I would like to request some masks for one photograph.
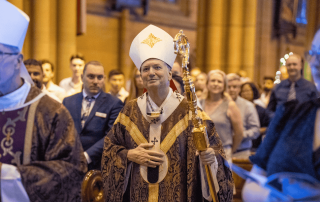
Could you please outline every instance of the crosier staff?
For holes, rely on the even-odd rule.
[[[189,53],[190,45],[187,38],[181,29],[180,32],[175,36],[174,41],[174,49],[176,54],[181,55],[182,59],[183,78],[184,86],[188,103],[192,114],[192,121],[194,126],[192,130],[193,140],[196,148],[199,152],[207,150],[208,144],[208,138],[206,128],[198,114],[197,109],[197,98],[195,92],[195,88],[192,80],[190,76],[188,67],[187,66],[189,62]],[[210,192],[214,202],[218,202],[218,200],[211,170],[210,165],[204,165]]]

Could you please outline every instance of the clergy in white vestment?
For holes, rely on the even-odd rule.
[[[23,63],[23,57],[21,53],[22,47],[29,23],[29,17],[20,10],[10,3],[4,0],[0,0],[0,142],[0,166],[1,174],[0,187],[1,201],[8,202],[21,202],[30,201],[34,202],[47,201],[53,202],[60,201],[79,201],[81,184],[82,180],[87,169],[83,152],[79,138],[74,127],[73,121],[67,109],[60,103],[50,98],[38,88],[31,85],[32,81]]]

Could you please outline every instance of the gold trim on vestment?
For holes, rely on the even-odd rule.
[[[40,101],[40,99],[38,99],[38,100],[31,104],[30,107],[28,115],[27,124],[25,135],[24,147],[23,160],[23,165],[25,165],[30,164],[31,158],[31,151],[32,143],[33,131],[35,119],[35,115],[36,109]]]
[[[149,194],[148,201],[151,202],[156,202],[158,201],[159,191],[159,183],[153,184],[149,183]]]
[[[170,131],[162,142],[160,146],[161,150],[165,153],[167,153],[178,137],[188,126],[189,117],[187,113],[184,118],[179,121]],[[149,143],[139,130],[137,126],[131,121],[129,117],[122,113],[119,113],[119,115],[114,124],[118,123],[119,122],[126,127],[126,129],[129,133],[138,146],[142,143]],[[149,202],[154,202],[158,201],[159,191],[159,183],[151,184],[150,182],[148,187],[149,191]]]
[[[139,130],[137,126],[131,121],[129,117],[122,113],[119,113],[119,115],[114,124],[118,123],[119,121],[122,125],[126,126],[126,129],[129,133],[133,139],[136,143],[138,145],[140,145],[142,143],[148,143],[148,141],[146,139]]]
[[[170,131],[167,135],[165,139],[162,142],[160,147],[163,152],[165,153],[169,152],[168,151],[174,143],[179,135],[188,127],[188,122],[189,118],[186,114],[185,117],[178,122]]]
[[[201,116],[199,117],[203,120],[211,120],[211,118],[203,111],[199,111],[198,114]],[[200,112],[201,113],[199,113],[199,112]]]

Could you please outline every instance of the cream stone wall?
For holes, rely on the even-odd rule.
[[[27,13],[31,19],[23,50],[24,58],[48,59],[55,65],[56,75],[55,79],[57,83],[64,78],[72,75],[69,66],[69,59],[71,55],[77,52],[83,53],[87,61],[94,60],[100,61],[105,67],[106,75],[112,69],[119,69],[124,72],[127,80],[130,76],[133,64],[128,54],[132,40],[140,31],[150,24],[158,26],[174,37],[182,28],[189,39],[191,47],[190,53],[191,67],[197,67],[206,72],[212,69],[221,69],[227,73],[245,70],[254,82],[261,83],[264,76],[274,76],[279,66],[279,61],[282,56],[290,51],[303,55],[309,47],[314,34],[320,22],[320,2],[316,0],[309,0],[308,11],[308,25],[298,27],[297,38],[288,40],[283,37],[276,39],[271,38],[272,29],[273,1],[257,0],[179,0],[174,4],[158,0],[150,0],[148,14],[144,17],[142,9],[115,11],[108,9],[108,0],[87,0],[87,30],[84,34],[77,36],[76,29],[76,11],[77,7],[76,0],[41,0],[40,4],[37,0],[8,0]]]

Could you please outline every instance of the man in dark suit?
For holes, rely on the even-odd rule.
[[[83,90],[82,92],[66,98],[63,101],[63,103],[69,111],[74,121],[77,131],[80,136],[81,141],[88,164],[89,170],[94,169],[100,169],[104,138],[105,136],[111,128],[119,113],[123,106],[122,101],[115,97],[102,91],[105,79],[104,69],[101,63],[96,61],[90,61],[85,65],[82,76],[83,86]]]

